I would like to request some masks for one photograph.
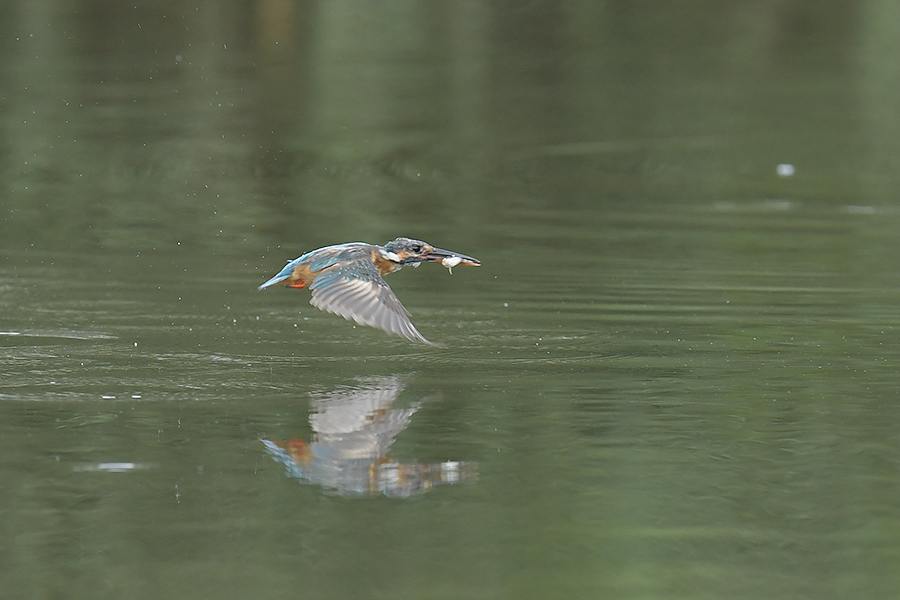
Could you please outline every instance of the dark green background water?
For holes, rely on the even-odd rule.
[[[900,11],[893,2],[288,2],[64,2],[41,0],[0,5],[0,596],[6,598],[896,598],[900,590],[899,290],[900,242]],[[358,240],[382,243],[402,234],[481,258],[483,268],[405,270],[388,279],[423,334],[443,346],[419,346],[314,310],[305,291],[255,289],[288,260],[318,246]],[[285,469],[260,441],[299,438],[334,453],[347,436],[372,443],[360,459],[321,459],[316,472]],[[323,421],[338,412],[357,424],[328,437]]]

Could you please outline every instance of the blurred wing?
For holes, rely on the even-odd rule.
[[[309,286],[312,295],[310,303],[318,309],[335,314],[363,325],[371,326],[416,342],[431,344],[415,327],[410,320],[408,312],[377,271],[375,267],[367,258],[360,260],[332,266],[316,278]]]

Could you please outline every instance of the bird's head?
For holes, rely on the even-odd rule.
[[[443,262],[445,266],[449,263],[443,261],[450,261],[454,267],[459,264],[471,266],[480,266],[481,262],[477,259],[463,254],[434,247],[422,241],[403,237],[399,237],[384,245],[384,255],[386,259],[400,266],[416,266],[427,261]]]

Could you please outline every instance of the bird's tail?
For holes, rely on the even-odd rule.
[[[258,287],[258,290],[262,290],[266,288],[283,282],[290,278],[291,273],[284,274],[283,272],[275,276],[270,279]]]

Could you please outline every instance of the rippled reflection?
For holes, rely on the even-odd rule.
[[[473,482],[477,476],[477,464],[453,459],[437,463],[397,462],[388,458],[387,454],[397,435],[405,429],[426,398],[401,409],[392,407],[404,387],[400,377],[364,378],[357,386],[341,388],[329,393],[313,396],[309,421],[314,433],[309,443],[298,437],[282,442],[265,439],[261,440],[269,454],[287,467],[287,475],[344,496],[385,495],[392,497],[407,497],[424,492],[437,485]]]
[[[103,462],[99,463],[77,465],[72,469],[77,472],[95,472],[118,473],[122,473],[148,469],[153,467],[148,464],[129,462]]]

